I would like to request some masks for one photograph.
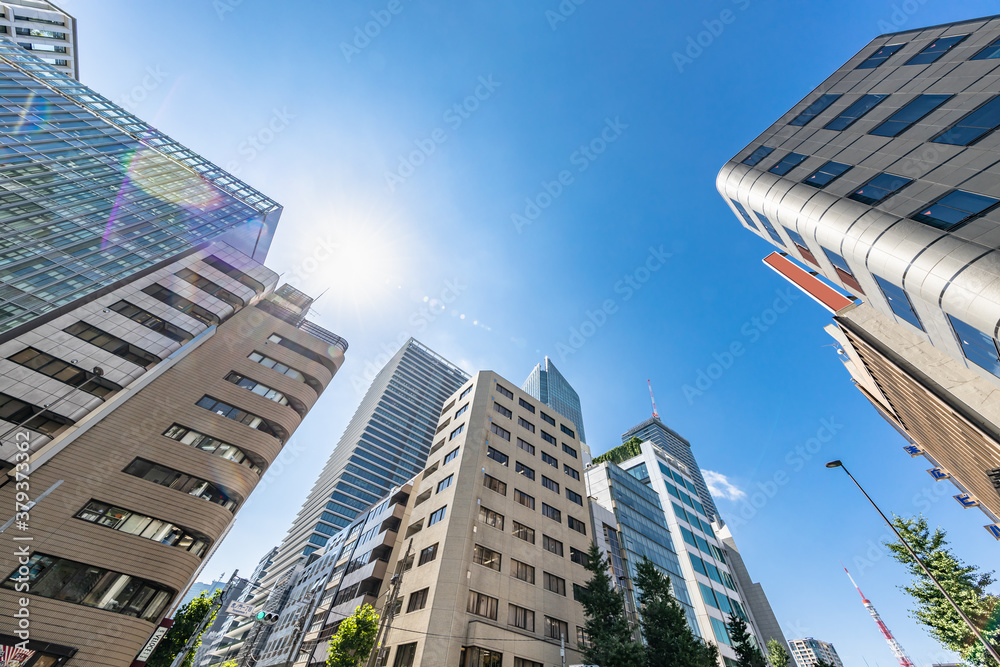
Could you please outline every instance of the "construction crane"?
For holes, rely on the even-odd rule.
[[[651,380],[648,379],[647,382],[651,399],[652,405],[653,410],[652,415],[655,419],[659,419],[659,416],[656,407],[655,403],[655,399],[653,395],[653,391],[651,385]]]
[[[914,663],[912,662],[879,615],[872,603],[863,594],[845,566],[845,571],[861,597],[864,605],[875,622],[901,667],[914,667]]]

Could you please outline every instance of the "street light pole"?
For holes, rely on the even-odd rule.
[[[976,626],[958,606],[953,599],[934,576],[891,522],[840,460],[836,460],[827,463],[826,468],[842,468],[884,520],[920,567],[940,591],[964,622],[976,636],[983,645],[986,650],[996,662],[1000,664],[1000,654],[985,638]]]

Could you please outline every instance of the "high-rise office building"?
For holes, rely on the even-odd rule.
[[[794,639],[789,641],[792,655],[798,667],[814,667],[818,662],[822,661],[835,667],[843,667],[843,664],[833,645],[829,643],[809,637],[802,639]]]
[[[271,200],[4,37],[0,36],[0,104],[4,106],[0,127],[4,140],[0,153],[0,179],[4,187],[0,203],[0,221],[4,229],[0,244],[0,335],[29,331],[35,318],[64,309],[76,301],[153,271],[210,239],[221,239],[259,262],[264,260],[282,208]]]
[[[728,526],[724,525],[715,530],[724,552],[726,561],[750,615],[764,644],[773,639],[783,646],[787,646],[787,642],[761,584],[753,581],[749,573]]]
[[[780,249],[764,261],[837,314],[838,331],[832,331],[854,360],[867,396],[892,423],[933,456],[950,476],[975,495],[958,499],[965,504],[989,504],[994,517],[1000,509],[1000,422],[993,397],[1000,384],[1000,289],[1000,179],[997,165],[1000,137],[1000,17],[992,17],[880,35],[724,166],[717,179],[717,188],[743,226]],[[809,273],[818,274],[864,302],[856,307]],[[990,530],[1000,538],[1000,526]]]
[[[469,379],[468,374],[411,337],[377,375],[332,453],[282,543],[265,583],[269,586],[286,575],[299,559],[324,546],[331,537],[392,488],[405,482],[425,466],[444,400]]]
[[[36,57],[69,76],[75,79],[79,79],[79,61],[77,47],[77,32],[76,19],[48,0],[8,0],[0,3],[0,34],[6,35],[20,46],[32,52]]]
[[[543,364],[537,364],[522,385],[522,390],[568,419],[572,421],[578,431],[581,442],[586,442],[580,398],[576,391],[554,365],[547,355]]]
[[[0,529],[0,607],[0,646],[17,644],[16,610],[27,607],[30,618],[30,648],[46,659],[73,655],[72,664],[90,667],[129,664],[180,595],[190,586],[266,470],[343,363],[346,341],[304,319],[312,299],[286,285],[276,290],[277,274],[225,244],[214,243],[167,265],[34,321],[31,329],[0,341],[0,455],[6,465],[0,487],[0,504],[13,509],[19,492],[27,492],[35,503],[26,516],[10,519]],[[22,545],[31,553],[18,561]]]

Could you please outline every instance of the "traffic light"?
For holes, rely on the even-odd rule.
[[[279,616],[277,613],[264,611],[259,611],[256,616],[257,621],[258,621],[265,625],[272,625],[277,622]]]

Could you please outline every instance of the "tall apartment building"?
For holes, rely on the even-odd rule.
[[[522,385],[522,390],[568,419],[575,425],[580,437],[581,442],[586,442],[580,399],[578,393],[554,365],[547,355],[543,364],[537,364]]]
[[[716,526],[716,533],[722,545],[727,563],[747,608],[754,621],[755,626],[764,645],[775,639],[782,647],[787,646],[787,642],[761,584],[753,581],[749,573],[728,526]]]
[[[149,273],[210,239],[221,239],[257,261],[263,262],[281,212],[281,206],[4,37],[0,36],[0,105],[0,133],[5,138],[0,153],[0,180],[4,188],[0,203],[0,333],[28,331],[37,317],[64,310],[79,299],[119,287],[123,282]]]
[[[833,645],[829,643],[809,637],[802,639],[794,639],[789,641],[792,655],[798,667],[813,667],[820,660],[836,667],[843,667],[843,664]]]
[[[27,476],[27,493],[35,503],[27,515],[6,521],[0,534],[0,608],[0,646],[11,647],[18,642],[15,615],[22,607],[30,613],[30,649],[48,660],[73,656],[72,665],[103,667],[130,663],[174,601],[189,587],[261,477],[343,363],[346,341],[304,319],[312,299],[286,285],[276,290],[277,274],[227,245],[216,243],[34,320],[28,330],[0,335],[0,456],[7,466],[0,485],[0,506],[13,508]]]
[[[934,457],[943,470],[972,493],[958,495],[962,504],[988,506],[994,519],[1000,510],[1000,423],[992,395],[1000,385],[1000,177],[1000,49],[1000,16],[880,35],[723,167],[717,179],[717,188],[743,226],[780,250],[764,261],[837,314],[834,333],[860,373],[858,385],[888,420]],[[837,295],[809,273],[817,274],[864,302],[859,306]],[[1000,538],[995,520],[989,531]]]
[[[404,483],[425,466],[444,400],[469,379],[469,374],[411,337],[377,375],[329,458],[281,545],[265,582],[266,589],[287,575],[299,560],[326,545],[328,540],[394,487]]]
[[[682,605],[687,615],[689,625],[698,636],[717,645],[725,664],[730,665],[737,659],[726,625],[733,614],[746,620],[758,642],[762,642],[755,620],[734,578],[725,550],[706,508],[699,501],[692,471],[682,462],[653,442],[645,441],[638,447],[623,445],[596,459],[597,463],[586,471],[587,489],[593,503],[613,510],[619,523],[626,561],[624,568],[634,582],[643,554],[670,576],[674,596]]]
[[[0,34],[7,36],[23,48],[28,50],[39,59],[72,78],[79,79],[79,62],[77,46],[77,32],[76,19],[52,3],[45,0],[11,0],[6,2],[0,2]]]

